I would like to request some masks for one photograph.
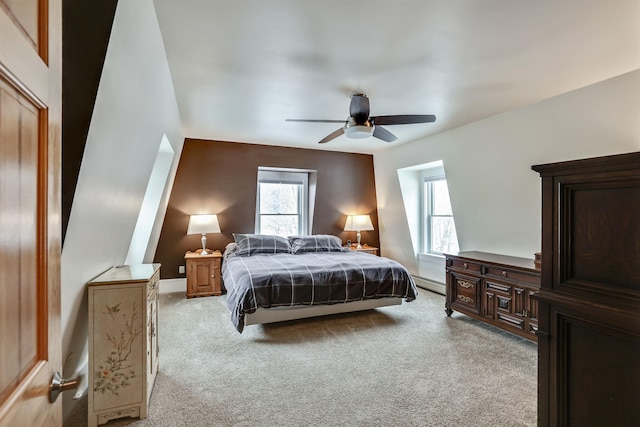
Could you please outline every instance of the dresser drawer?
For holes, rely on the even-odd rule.
[[[503,323],[506,328],[514,328],[520,330],[524,330],[525,326],[525,321],[523,317],[517,316],[513,316],[503,313],[498,312],[497,317],[499,322]]]
[[[512,286],[510,285],[505,284],[501,283],[496,283],[492,281],[487,280],[486,283],[486,292],[496,293],[506,295],[511,295],[512,290]]]
[[[472,294],[457,294],[455,303],[467,305],[475,311],[477,311],[478,302],[477,300],[477,296]]]
[[[466,278],[461,276],[456,276],[455,281],[456,290],[456,294],[466,294],[477,295],[479,288],[479,280],[477,279]]]
[[[453,269],[465,271],[469,271],[472,275],[474,273],[481,274],[481,264],[469,261],[459,259],[455,258],[447,258],[447,266]]]
[[[510,280],[515,281],[519,283],[525,284],[537,287],[540,287],[540,277],[536,275],[529,274],[522,271],[494,266],[485,266],[485,274],[487,277],[491,277]]]

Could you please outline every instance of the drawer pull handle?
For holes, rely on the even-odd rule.
[[[458,281],[458,284],[462,287],[466,289],[468,289],[474,287],[474,284],[470,282],[466,281]]]
[[[468,264],[467,263],[463,263],[463,268],[466,269],[468,268]]]
[[[473,299],[469,297],[462,295],[458,295],[458,299],[463,302],[468,303],[473,302]]]
[[[502,273],[503,277],[507,277],[507,272],[503,270]]]

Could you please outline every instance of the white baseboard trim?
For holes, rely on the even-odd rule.
[[[175,279],[161,279],[159,289],[160,293],[165,293],[184,292],[186,295],[186,278],[179,278]]]
[[[445,285],[437,282],[432,281],[423,277],[417,276],[418,275],[413,275],[414,280],[417,286],[437,293],[445,296],[446,290]]]

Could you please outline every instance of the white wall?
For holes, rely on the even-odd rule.
[[[176,99],[152,0],[119,0],[101,78],[62,253],[62,314],[64,376],[71,377],[87,363],[87,300],[86,282],[112,266],[124,263],[161,141],[165,133],[175,154],[160,206],[163,214],[156,215],[156,221],[162,222],[164,211],[184,140]],[[64,411],[67,415],[73,405],[68,392],[65,396]]]
[[[374,155],[376,185],[382,254],[403,263],[412,273],[441,282],[443,275],[432,277],[433,266],[420,265],[413,247],[397,173],[398,169],[443,159],[461,251],[475,250],[529,258],[540,251],[541,221],[541,182],[538,174],[531,170],[531,165],[636,151],[640,150],[640,70],[630,73],[525,107],[514,110],[419,141],[398,146]]]

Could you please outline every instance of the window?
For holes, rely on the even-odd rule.
[[[453,214],[448,191],[447,182],[444,176],[439,176],[435,177],[425,177],[423,187],[423,208],[424,212],[423,239],[423,250],[428,253],[439,254],[446,252],[457,252],[459,249]]]
[[[165,134],[163,136],[147,185],[135,228],[131,239],[128,253],[125,260],[125,264],[141,264],[144,262],[152,262],[155,246],[151,254],[147,254],[150,240],[156,220],[156,216],[161,202],[163,193],[168,179],[174,155],[174,151]]]
[[[258,184],[256,218],[256,234],[271,234],[285,237],[292,235],[303,235],[308,233],[308,223],[309,201],[308,192],[309,173],[305,172],[267,169],[259,169],[258,174]]]

